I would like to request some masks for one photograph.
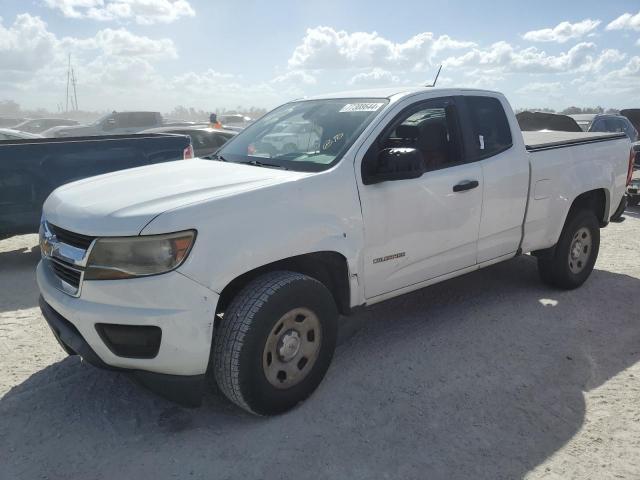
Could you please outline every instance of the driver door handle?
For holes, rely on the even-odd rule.
[[[478,187],[480,183],[476,180],[465,180],[453,186],[453,192],[461,192],[470,190]]]

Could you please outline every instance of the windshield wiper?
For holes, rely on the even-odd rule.
[[[289,170],[287,168],[281,165],[265,162],[257,160],[254,159],[247,162],[240,162],[242,163],[246,163],[251,165],[265,167],[272,168],[276,168],[285,170]]]
[[[226,162],[230,161],[228,160],[221,155],[217,153],[213,153],[210,155],[205,155],[199,158],[203,158],[207,160],[218,160],[222,162]]]

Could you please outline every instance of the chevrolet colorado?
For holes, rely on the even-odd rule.
[[[36,270],[43,314],[65,350],[101,367],[127,371],[149,387],[173,399],[197,405],[207,372],[212,372],[222,392],[243,409],[265,415],[285,412],[310,395],[323,379],[333,355],[340,315],[529,252],[536,255],[542,280],[561,289],[578,288],[590,275],[598,254],[600,233],[623,196],[630,171],[630,144],[624,133],[522,132],[506,99],[498,93],[477,90],[417,88],[394,91],[355,92],[293,101],[273,110],[225,144],[212,159],[164,163],[93,177],[57,188],[45,202],[40,234],[42,259]],[[264,149],[264,137],[293,123],[306,123],[320,133],[320,141],[311,147],[303,141],[284,154]]]

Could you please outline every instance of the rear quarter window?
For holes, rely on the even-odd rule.
[[[478,160],[490,157],[500,153],[512,147],[513,143],[509,122],[501,102],[497,98],[478,96],[464,96],[464,100],[469,121],[471,146],[467,156],[470,161]]]

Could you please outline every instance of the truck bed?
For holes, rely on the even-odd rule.
[[[612,140],[616,140],[627,136],[622,132],[611,133],[609,132],[575,132],[553,131],[526,131],[522,133],[526,149],[531,152],[568,147],[573,146]]]

